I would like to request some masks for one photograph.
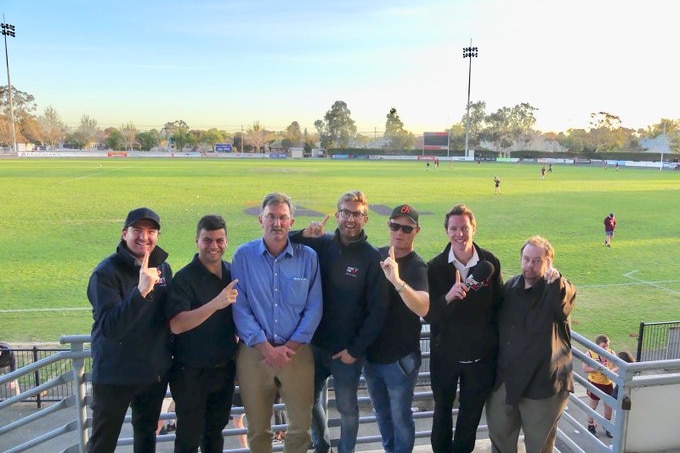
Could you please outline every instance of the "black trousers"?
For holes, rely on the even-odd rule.
[[[133,447],[134,453],[154,453],[156,448],[156,433],[162,402],[166,393],[168,383],[164,380],[156,382],[138,385],[127,385],[93,384],[93,394],[92,415],[93,419],[92,432],[88,445],[88,453],[114,453],[128,407],[132,407],[132,420],[134,440]]]
[[[495,378],[495,360],[481,360],[477,362],[467,363],[449,362],[433,356],[430,365],[432,390],[435,403],[431,436],[431,445],[434,453],[471,453],[474,449],[476,438],[476,433],[481,417],[485,402],[492,389]],[[455,434],[452,440],[453,419],[452,412],[459,382],[460,382],[460,399]]]
[[[177,426],[174,453],[195,453],[200,445],[202,453],[219,453],[223,452],[224,440],[222,431],[229,421],[230,413],[234,391],[235,362],[231,361],[222,366],[206,368],[193,368],[178,366],[173,367],[170,378],[170,386],[175,404],[175,410],[177,418]]]

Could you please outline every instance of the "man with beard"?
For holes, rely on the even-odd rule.
[[[91,337],[93,398],[92,411],[92,432],[88,447],[89,453],[114,453],[127,409],[131,406],[135,453],[155,452],[157,425],[167,385],[167,373],[171,364],[170,332],[163,310],[167,286],[172,277],[171,267],[166,262],[168,254],[156,245],[160,229],[160,216],[148,208],[142,207],[130,211],[127,215],[116,252],[105,259],[96,267],[89,280],[87,295],[93,309],[94,320]]]
[[[362,367],[368,346],[373,343],[382,329],[387,310],[388,293],[386,280],[380,265],[381,257],[379,252],[368,243],[363,227],[368,220],[368,202],[362,191],[349,191],[339,198],[335,215],[337,228],[334,234],[324,234],[323,229],[329,215],[321,222],[314,221],[305,229],[291,234],[291,240],[309,245],[318,253],[321,267],[323,291],[323,313],[321,321],[312,341],[315,363],[314,391],[315,395],[312,425],[312,441],[315,452],[324,453],[330,451],[330,437],[325,409],[322,404],[321,396],[328,377],[333,376],[335,399],[341,422],[340,440],[338,446],[338,453],[350,453],[354,451],[359,427],[359,415],[357,392]]]
[[[278,392],[285,404],[289,422],[285,440],[285,451],[291,453],[306,453],[310,442],[309,429],[311,422],[313,401],[314,359],[310,344],[322,314],[322,299],[321,278],[317,254],[309,247],[289,241],[288,233],[294,222],[294,208],[289,196],[276,192],[264,196],[259,222],[263,230],[263,237],[242,245],[234,253],[232,269],[239,293],[234,309],[234,318],[241,343],[237,365],[237,372],[241,397],[248,422],[248,440],[253,453],[267,453],[272,451],[273,432],[271,427],[272,409]]]
[[[548,240],[540,236],[531,236],[520,249],[522,273],[506,282],[503,293],[504,299],[499,315],[499,352],[495,389],[487,401],[487,420],[493,453],[516,453],[520,427],[524,433],[524,440],[527,453],[553,452],[556,435],[557,424],[566,405],[569,392],[573,392],[570,313],[574,306],[576,291],[574,285],[566,279],[553,267],[554,249]]]

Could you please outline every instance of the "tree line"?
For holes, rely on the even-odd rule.
[[[84,114],[77,128],[67,128],[55,108],[49,106],[40,114],[36,114],[35,96],[12,87],[12,95],[17,142],[57,148],[91,149],[96,146],[114,150],[139,150],[146,151],[157,148],[173,149],[214,150],[217,143],[231,143],[235,151],[252,152],[263,152],[273,148],[288,150],[293,147],[303,147],[308,153],[313,148],[337,149],[369,147],[395,151],[413,149],[418,146],[417,137],[405,127],[395,107],[390,107],[385,116],[385,126],[380,138],[359,133],[346,102],[337,100],[322,118],[314,122],[315,130],[311,132],[293,120],[284,131],[270,131],[257,120],[246,129],[234,132],[213,128],[206,130],[193,129],[183,120],[168,121],[159,129],[139,131],[131,121],[118,127],[100,128],[96,119]],[[672,152],[680,153],[680,119],[662,119],[656,124],[637,130],[622,127],[620,117],[607,112],[591,112],[589,128],[583,129],[569,129],[565,131],[543,133],[535,129],[537,107],[523,102],[512,107],[503,107],[493,112],[487,112],[485,101],[472,102],[459,121],[448,128],[451,150],[464,150],[466,129],[468,133],[468,144],[471,149],[491,151],[507,157],[511,151],[532,149],[537,146],[554,145],[552,150],[578,153],[591,152],[644,151],[641,141],[646,138],[653,139],[665,134]],[[12,144],[8,86],[0,87],[0,145],[6,147]]]

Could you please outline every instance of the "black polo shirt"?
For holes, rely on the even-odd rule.
[[[174,361],[180,365],[198,368],[213,367],[225,364],[229,361],[234,359],[237,348],[235,325],[233,319],[231,306],[214,313],[200,325],[190,330],[174,336]],[[176,273],[170,285],[166,302],[165,311],[167,319],[171,319],[180,312],[193,310],[202,306],[214,298],[232,281],[229,262],[222,261],[222,275],[221,279],[206,269],[195,254],[193,261]]]

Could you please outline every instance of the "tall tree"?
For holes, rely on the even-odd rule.
[[[202,132],[200,139],[201,143],[208,145],[214,152],[216,143],[223,143],[227,141],[228,137],[226,133],[215,128],[210,129]]]
[[[57,111],[52,106],[48,106],[43,113],[38,119],[41,129],[41,142],[49,145],[52,147],[56,146],[62,142],[67,132],[67,127],[62,121]]]
[[[189,131],[190,129],[187,123],[182,120],[175,120],[175,121],[166,123],[162,131],[167,139],[174,145],[176,151],[182,151],[186,144],[190,143]]]
[[[621,132],[621,119],[616,115],[603,111],[590,114],[590,128],[589,132],[595,145],[596,152],[608,152],[620,149],[626,141],[622,139]]]
[[[395,107],[392,107],[386,117],[386,123],[384,135],[388,148],[392,150],[403,150],[412,149],[415,139],[413,134],[404,129],[404,125],[399,116]]]
[[[111,127],[104,130],[104,142],[108,149],[115,150],[120,150],[127,149],[125,145],[125,140],[120,130],[116,128]]]
[[[253,148],[254,152],[264,151],[265,137],[265,132],[264,128],[259,121],[255,121],[246,133],[246,142],[250,144]]]
[[[137,139],[140,145],[141,151],[148,151],[155,147],[159,146],[161,142],[161,139],[159,131],[155,129],[149,131],[141,132],[137,135]]]
[[[478,101],[476,102],[470,103],[469,116],[468,141],[469,146],[474,147],[478,145],[480,140],[480,136],[485,127],[485,123],[487,115],[486,112],[486,103],[483,101]],[[463,146],[458,149],[464,149],[464,143],[465,129],[467,122],[467,110],[466,113],[462,116],[461,123],[463,127]]]
[[[12,98],[14,122],[14,129],[17,143],[26,142],[29,138],[34,142],[36,138],[35,135],[37,131],[35,127],[35,114],[36,106],[34,96],[17,89],[13,85],[12,90]],[[11,113],[9,98],[9,86],[2,86],[0,89],[0,142],[4,145],[12,144]]]
[[[80,125],[77,130],[77,131],[82,138],[84,142],[84,148],[89,148],[98,143],[100,139],[101,134],[98,125],[97,120],[85,114],[81,117],[81,121]]]
[[[300,146],[303,142],[303,135],[299,124],[297,121],[293,121],[286,129],[282,143],[283,147],[287,150],[292,147]]]
[[[324,117],[324,121],[316,120],[314,124],[320,135],[322,148],[347,148],[351,140],[356,136],[357,130],[354,120],[351,119],[351,112],[348,108],[346,103],[342,101],[336,101],[331,108],[326,113]]]
[[[136,140],[137,130],[135,126],[131,121],[126,124],[121,126],[120,131],[121,136],[122,140],[122,144],[125,150],[132,150],[136,144]]]

